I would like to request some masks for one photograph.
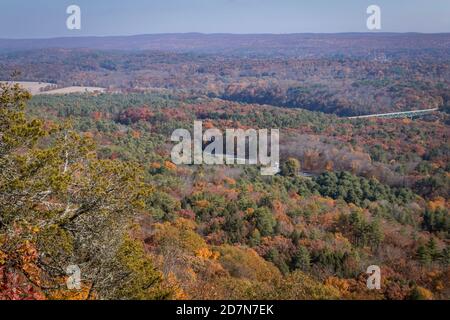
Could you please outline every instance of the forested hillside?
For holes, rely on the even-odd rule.
[[[170,92],[38,96],[27,102],[29,96],[18,87],[2,85],[1,104],[1,175],[0,274],[1,298],[142,299],[424,299],[449,297],[449,140],[448,115],[442,113],[429,120],[376,119],[368,120],[350,120],[303,110],[234,102],[193,94]],[[191,128],[194,119],[202,119],[206,128],[281,128],[281,174],[263,178],[257,168],[245,166],[177,166],[170,161],[170,133],[177,128]],[[68,261],[80,266],[84,281],[80,291],[67,290],[64,276]],[[380,265],[383,273],[382,290],[369,291],[366,286],[366,267]]]
[[[118,45],[126,39],[114,38],[109,42],[105,39],[61,39],[50,46],[48,41],[31,41],[32,47],[16,45],[9,50],[0,51],[0,80],[11,80],[11,73],[18,80],[49,82],[64,87],[75,85],[80,86],[104,87],[114,92],[145,92],[155,88],[177,90],[239,102],[265,104],[318,111],[345,116],[448,107],[450,102],[449,35],[396,34],[364,35],[353,34],[333,35],[240,36],[226,35],[192,35],[167,35],[164,39],[129,38],[130,46]],[[108,50],[115,44],[115,50]]]
[[[450,299],[450,53],[450,34],[378,34],[296,35],[204,35],[200,34],[34,40],[0,40],[0,299]],[[195,119],[202,121],[204,129],[280,129],[280,172],[273,176],[262,176],[258,165],[175,165],[171,157],[173,130],[184,128],[192,132]],[[352,119],[348,116],[437,108],[431,113],[418,117]],[[367,267],[377,264],[382,272],[381,290],[367,289]],[[70,290],[67,285],[69,269],[77,266],[82,276],[81,288]],[[46,94],[49,90],[71,86],[94,87],[88,92],[77,94]],[[34,81],[34,97],[12,81]]]

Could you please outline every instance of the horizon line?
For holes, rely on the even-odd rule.
[[[35,37],[27,38],[28,37],[19,38],[0,37],[0,40],[18,41],[23,40],[48,40],[74,38],[112,38],[131,37],[154,36],[184,35],[198,35],[207,36],[220,35],[243,36],[262,36],[266,35],[275,36],[304,35],[350,35],[354,34],[367,35],[436,35],[450,35],[450,31],[442,32],[420,32],[416,31],[400,32],[378,31],[367,31],[363,32],[359,31],[351,31],[347,32],[304,32],[282,33],[272,33],[268,32],[262,33],[239,33],[217,32],[212,33],[196,32],[178,32],[156,33],[129,34],[115,35],[96,35],[52,36]]]

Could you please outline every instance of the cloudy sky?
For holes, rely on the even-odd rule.
[[[382,8],[382,32],[450,32],[450,0],[264,0],[68,0],[0,0],[0,38],[29,38],[94,35],[125,35],[155,33],[197,32],[208,33],[295,33],[312,32],[316,33],[355,32],[366,32],[366,8],[374,3]],[[82,9],[82,29],[69,31],[66,27],[66,8],[74,3]]]

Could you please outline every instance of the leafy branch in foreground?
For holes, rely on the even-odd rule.
[[[149,259],[129,235],[129,231],[136,213],[145,207],[145,199],[153,190],[142,181],[142,168],[133,163],[127,163],[116,160],[98,160],[93,142],[77,134],[66,126],[45,125],[41,120],[28,120],[25,111],[26,102],[31,96],[17,85],[1,84],[0,91],[0,285],[2,289],[0,299],[7,299],[67,296],[65,292],[66,266],[74,264],[81,268],[85,294],[81,298],[130,298],[123,293],[134,291],[138,298],[163,298],[169,295],[169,291],[157,290],[162,278]],[[19,282],[28,284],[11,291],[5,290]],[[8,295],[13,291],[21,295]],[[14,283],[7,279],[16,279]]]

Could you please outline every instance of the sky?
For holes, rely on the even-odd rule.
[[[381,32],[420,32],[427,33],[450,32],[450,0],[0,0],[0,38],[43,38],[67,36],[81,36],[94,35],[98,36],[196,32],[207,33],[307,33],[368,32],[366,21],[369,16],[366,12],[367,6],[375,4],[381,8]],[[67,30],[66,23],[68,16],[66,10],[69,5],[78,5],[81,9],[81,30]]]

